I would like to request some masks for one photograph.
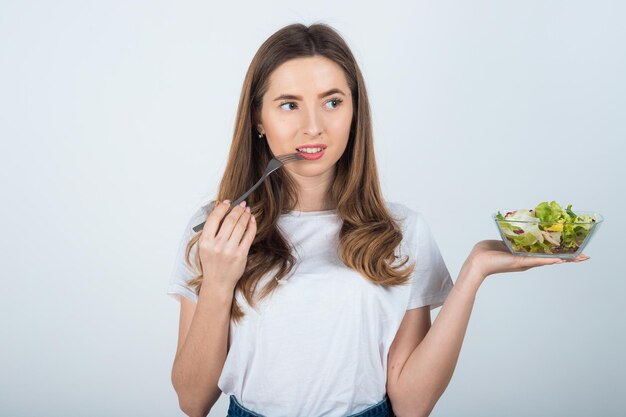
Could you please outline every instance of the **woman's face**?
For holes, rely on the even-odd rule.
[[[275,69],[270,75],[268,89],[263,97],[260,121],[257,127],[258,131],[266,135],[266,139],[273,154],[279,155],[297,152],[297,149],[307,145],[314,145],[323,147],[321,156],[308,154],[309,159],[285,165],[286,169],[297,178],[302,177],[326,176],[334,174],[334,166],[344,152],[348,142],[353,112],[351,93],[343,69],[330,59],[318,56],[289,60]]]

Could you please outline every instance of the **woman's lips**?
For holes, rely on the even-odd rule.
[[[316,160],[322,157],[325,151],[325,149],[323,149],[319,152],[315,153],[309,153],[298,151],[298,153],[308,160]]]

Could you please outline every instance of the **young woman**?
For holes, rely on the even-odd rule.
[[[556,260],[511,256],[501,241],[483,240],[473,247],[454,285],[424,216],[402,204],[386,201],[381,194],[375,159],[368,97],[361,72],[347,44],[335,30],[324,24],[293,24],[279,30],[265,41],[252,60],[243,85],[228,163],[219,187],[217,204],[205,204],[194,213],[182,238],[168,292],[181,301],[178,346],[171,377],[182,410],[190,416],[206,416],[222,392],[230,396],[229,416],[428,416],[449,383],[455,367],[478,288],[488,275],[557,263]],[[272,174],[247,200],[227,214],[230,201],[240,196],[259,179],[272,156],[298,152],[310,152],[307,159],[290,163]],[[431,326],[430,310],[441,306],[441,312]],[[207,220],[202,231],[194,234],[192,227]]]

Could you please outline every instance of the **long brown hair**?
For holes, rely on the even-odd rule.
[[[268,162],[273,156],[266,141],[258,137],[255,127],[261,114],[262,98],[267,90],[270,74],[283,63],[294,58],[322,56],[334,61],[344,70],[353,99],[353,115],[348,143],[343,154],[336,164],[335,178],[327,197],[343,221],[339,236],[338,256],[346,266],[360,273],[365,279],[383,286],[406,285],[415,266],[414,262],[404,269],[399,269],[409,261],[408,257],[394,265],[399,258],[394,251],[402,241],[401,229],[386,207],[380,187],[374,152],[370,108],[363,77],[350,49],[338,32],[326,24],[318,23],[312,25],[292,24],[282,28],[269,37],[260,47],[249,66],[243,85],[238,107],[233,138],[225,171],[220,183],[216,200],[237,199],[261,177]],[[276,226],[280,215],[295,208],[297,201],[296,185],[285,170],[279,169],[272,174],[246,200],[257,221],[257,234],[249,251],[245,270],[234,291],[241,291],[249,305],[255,306],[254,296],[258,282],[267,272],[275,274],[261,290],[259,301],[270,294],[277,286],[279,280],[287,276],[296,263],[288,242]],[[202,267],[197,249],[193,266],[190,261],[191,249],[198,241],[202,232],[197,232],[191,239],[186,248],[186,263],[199,272],[188,284],[199,294],[203,278]],[[234,298],[230,318],[237,323],[245,315]]]

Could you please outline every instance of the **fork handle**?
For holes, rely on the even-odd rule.
[[[264,180],[265,180],[266,176],[264,175],[247,191],[240,197],[237,199],[232,203],[230,208],[231,210],[239,204],[249,196],[255,189],[259,187]]]
[[[258,181],[247,191],[240,197],[233,202],[232,202],[230,207],[227,213],[239,204],[246,198],[273,172],[279,168],[284,164],[275,158],[273,158],[268,165],[267,169]],[[193,232],[198,232],[202,230],[206,221],[193,227]]]
[[[225,215],[226,215],[234,208],[239,204],[259,186],[264,180],[266,176],[265,175],[247,191],[240,197],[233,202],[231,203],[230,207]],[[194,232],[198,232],[202,230],[206,221],[193,227]]]
[[[279,161],[273,158],[268,165],[268,166],[264,173],[258,181],[247,191],[240,197],[234,201],[231,205],[231,209],[235,207],[244,200],[257,188],[261,185],[270,174],[282,166],[283,164]]]

